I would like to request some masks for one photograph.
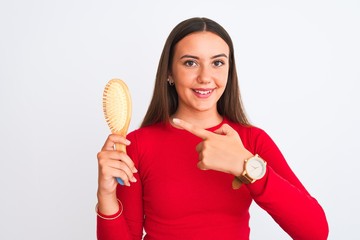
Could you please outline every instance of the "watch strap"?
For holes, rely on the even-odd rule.
[[[238,189],[240,188],[242,184],[249,184],[254,182],[253,178],[252,180],[246,173],[244,174],[243,174],[239,176],[235,176],[232,183],[232,188],[234,189]]]
[[[236,177],[235,176],[232,182],[232,188],[235,190],[240,188],[243,183]]]

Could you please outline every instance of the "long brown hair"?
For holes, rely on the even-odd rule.
[[[142,127],[161,122],[166,124],[169,120],[170,116],[176,112],[178,105],[178,96],[175,87],[169,85],[167,81],[171,68],[174,52],[174,48],[177,43],[186,36],[194,32],[207,31],[214,33],[223,39],[229,47],[230,52],[229,61],[229,69],[227,85],[223,94],[217,103],[217,109],[219,114],[234,122],[243,124],[250,127],[250,123],[247,119],[241,99],[234,55],[234,49],[232,41],[226,30],[220,25],[211,19],[205,18],[190,18],[179,23],[170,33],[166,41],[159,61],[154,89],[153,96],[146,114],[140,127]]]

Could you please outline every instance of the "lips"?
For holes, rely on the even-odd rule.
[[[193,89],[193,90],[197,96],[202,97],[207,97],[215,90],[213,89]]]

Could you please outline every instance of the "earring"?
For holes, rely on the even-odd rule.
[[[171,87],[172,86],[174,85],[174,81],[169,78],[168,77],[167,81]]]

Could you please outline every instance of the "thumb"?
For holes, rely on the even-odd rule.
[[[218,134],[231,136],[235,134],[237,134],[237,132],[231,127],[227,124],[223,124],[221,127],[214,131],[214,133],[217,133]]]
[[[201,170],[208,170],[205,166],[203,162],[201,161],[200,160],[197,164],[197,167]]]

